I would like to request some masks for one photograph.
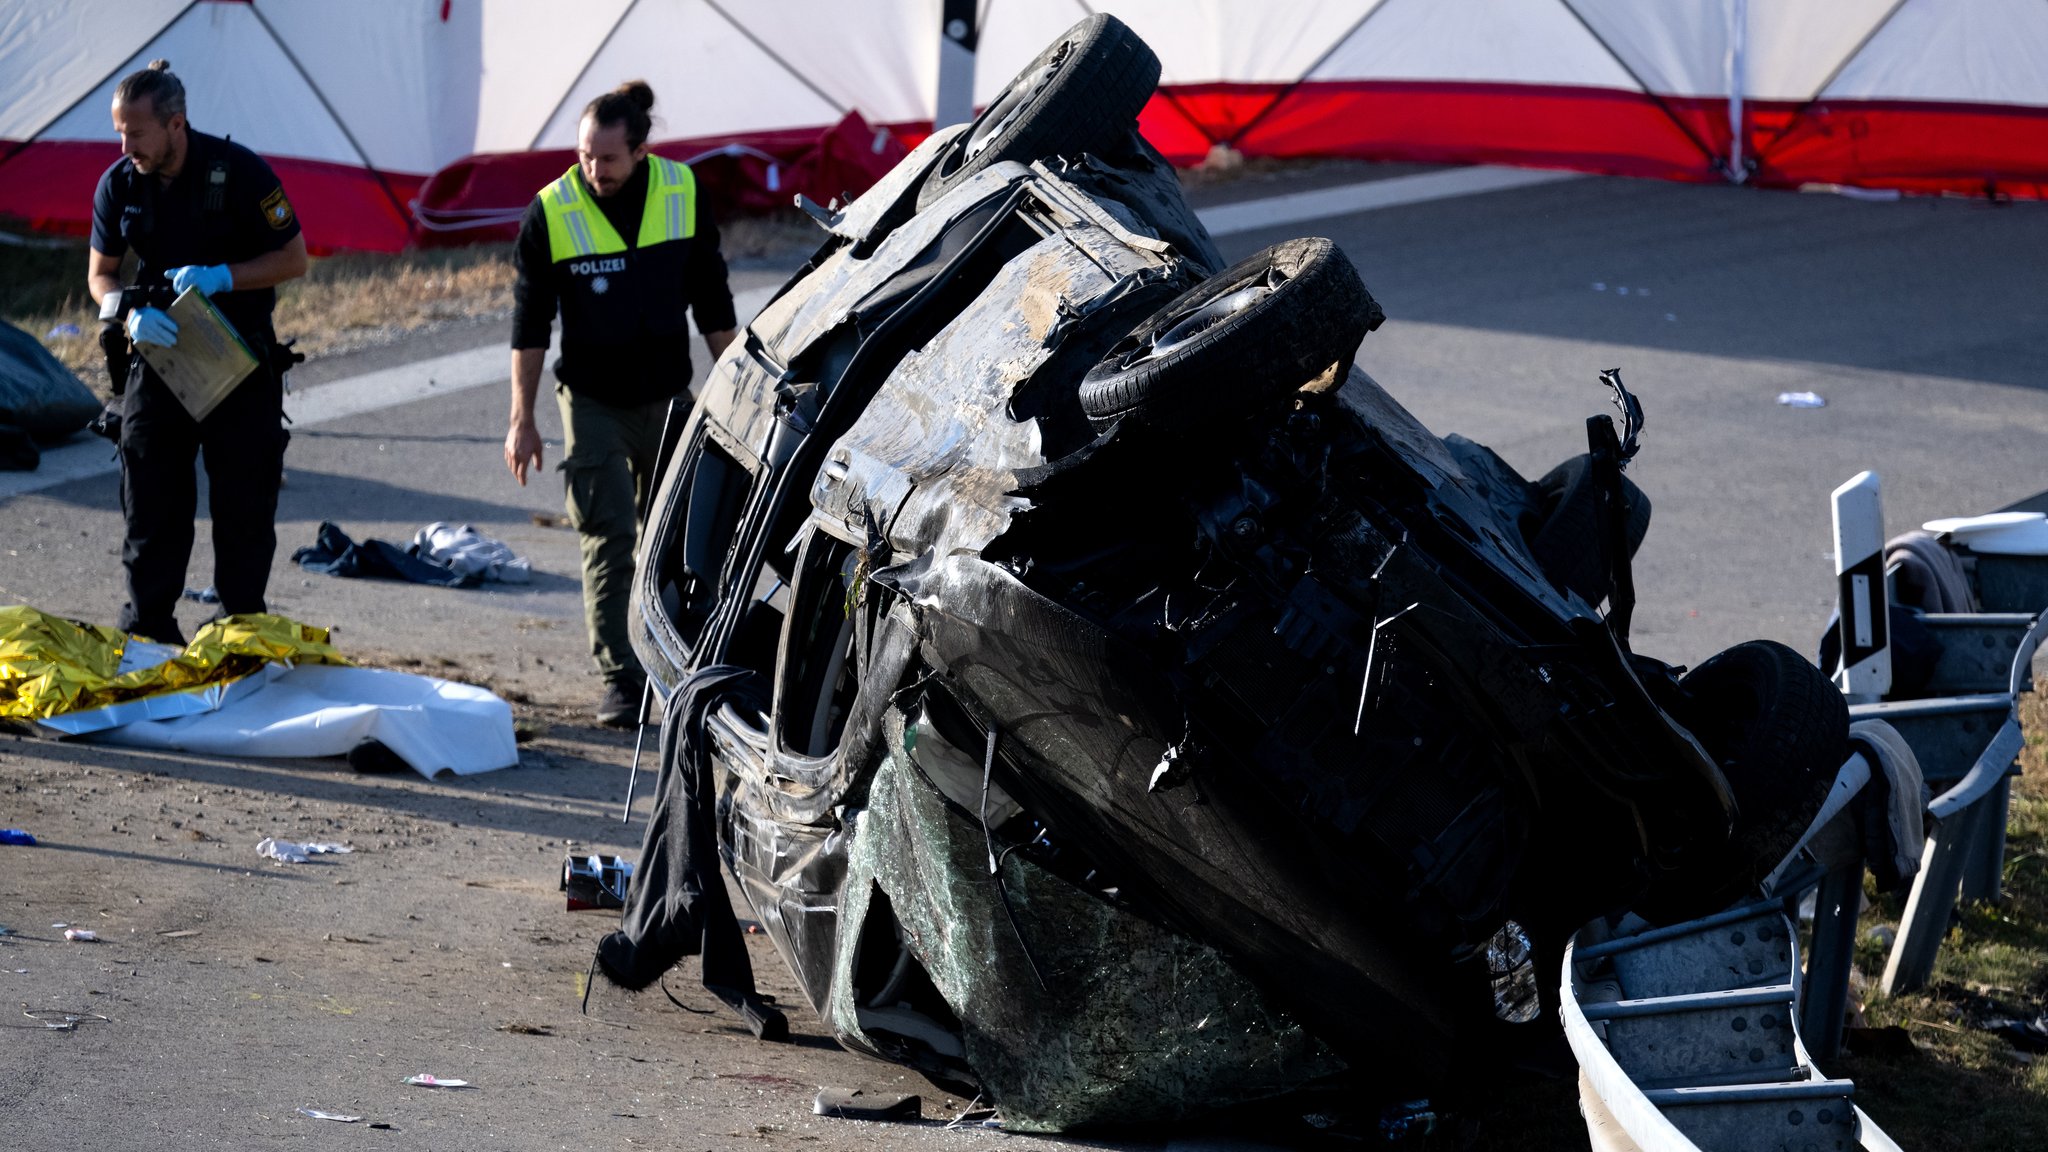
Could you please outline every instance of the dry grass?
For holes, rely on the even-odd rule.
[[[1860,1103],[1901,1145],[1919,1151],[2038,1148],[2048,1130],[2048,1057],[2022,1052],[1982,1026],[1993,1017],[2030,1019],[2048,1009],[2048,696],[2039,689],[2020,703],[2027,744],[2020,757],[2023,772],[2012,792],[2002,901],[1961,906],[1939,956],[1933,980],[1925,991],[1890,999],[1875,992],[1886,951],[1869,933],[1880,927],[1896,928],[1903,903],[1902,893],[1875,898],[1863,916],[1858,971],[1869,988],[1862,1004],[1868,1026],[1902,1028],[1913,1041],[1912,1052],[1845,1056],[1826,1071],[1856,1079]]]
[[[510,319],[514,274],[509,243],[396,254],[349,253],[315,260],[308,276],[282,287],[274,324],[278,333],[311,358],[395,343],[410,335],[450,323]],[[97,309],[85,289],[86,243],[80,240],[35,247],[0,246],[0,318],[42,339],[55,355],[89,384],[104,391],[104,372],[97,344]],[[764,217],[736,219],[721,225],[721,246],[734,266],[796,266],[823,238],[815,223],[793,209]],[[76,328],[76,335],[62,334],[65,324]]]

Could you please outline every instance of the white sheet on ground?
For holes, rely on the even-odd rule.
[[[212,712],[166,720],[139,722],[91,734],[90,740],[127,746],[247,757],[311,757],[343,755],[365,740],[378,740],[426,778],[447,770],[463,776],[513,766],[519,761],[509,704],[485,689],[387,670],[315,665],[294,668],[260,690]]]

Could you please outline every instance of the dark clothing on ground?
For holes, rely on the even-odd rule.
[[[722,332],[737,327],[717,226],[701,195],[695,205],[695,235],[641,249],[637,241],[649,183],[648,162],[643,162],[615,196],[596,200],[606,219],[627,245],[626,252],[553,261],[544,209],[538,196],[531,203],[521,225],[515,251],[514,349],[547,349],[557,309],[563,317],[562,351],[554,366],[556,378],[578,394],[623,407],[645,405],[683,394],[692,376],[686,308],[700,333]]]
[[[443,587],[469,587],[481,583],[482,578],[457,572],[452,567],[419,555],[412,549],[375,539],[353,540],[333,522],[322,522],[317,529],[315,544],[295,550],[291,559],[306,570],[339,577],[356,578],[385,578]]]
[[[173,611],[182,593],[194,535],[197,494],[195,462],[202,450],[209,480],[216,586],[223,615],[264,612],[268,576],[275,549],[274,522],[287,434],[282,424],[281,383],[267,365],[259,366],[202,421],[196,421],[138,354],[131,361],[120,439],[125,537],[122,553],[129,598],[116,623],[127,630],[159,640],[181,639]],[[168,272],[180,266],[235,264],[281,249],[300,233],[300,225],[278,180],[266,163],[245,147],[188,129],[187,156],[179,174],[168,186],[122,159],[104,174],[95,195],[92,246],[107,256],[138,255],[137,283],[168,284]],[[273,340],[274,289],[225,292],[210,298],[262,362]]]

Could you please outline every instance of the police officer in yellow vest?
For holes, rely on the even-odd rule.
[[[588,104],[579,123],[578,163],[539,194],[525,213],[517,243],[510,427],[504,449],[506,464],[520,484],[542,465],[542,444],[533,413],[553,319],[559,307],[563,332],[555,389],[563,423],[567,511],[581,539],[584,598],[592,653],[607,686],[597,716],[604,725],[631,726],[636,720],[645,678],[630,645],[627,618],[638,528],[658,477],[653,474],[672,402],[680,428],[691,374],[686,307],[716,358],[736,335],[736,319],[715,225],[700,202],[690,168],[647,153],[653,92],[644,82],[632,81]]]

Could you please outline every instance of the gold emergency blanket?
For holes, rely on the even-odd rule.
[[[348,661],[328,642],[328,630],[272,615],[252,614],[230,616],[203,626],[183,650],[166,662],[121,672],[120,665],[129,638],[117,629],[59,618],[24,605],[0,607],[0,717],[41,719],[168,693],[194,690],[243,678],[267,663],[348,665]]]

